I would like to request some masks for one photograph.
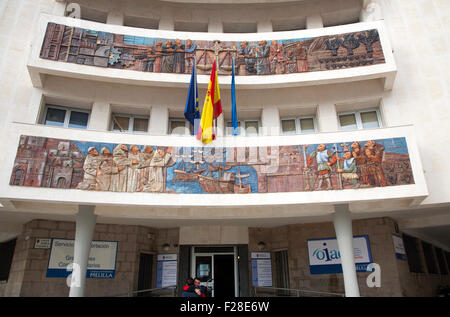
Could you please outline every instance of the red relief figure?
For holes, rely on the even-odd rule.
[[[162,53],[163,51],[162,46],[162,42],[158,42],[156,45],[155,50],[155,56],[156,54],[154,65],[154,72],[156,73],[160,73],[162,69]]]
[[[351,152],[354,159],[355,159],[357,168],[360,175],[359,174],[359,178],[361,183],[361,187],[367,187],[371,185],[370,179],[370,175],[368,166],[367,161],[367,157],[358,142],[354,142],[351,146],[352,150]]]
[[[316,159],[317,165],[317,178],[319,182],[315,189],[316,190],[320,190],[322,186],[323,181],[325,180],[327,184],[327,190],[331,190],[332,188],[330,176],[332,170],[331,166],[337,162],[337,158],[334,152],[326,149],[326,144],[321,144],[317,146],[317,150],[312,152],[307,162],[307,167],[303,167],[307,171],[314,159]]]
[[[285,71],[285,58],[283,54],[283,45],[278,43],[276,40],[272,40],[271,44],[269,51],[270,69],[272,74],[283,74]]]
[[[376,186],[380,186],[382,187],[387,185],[387,183],[382,166],[382,162],[384,150],[384,146],[375,142],[371,140],[365,143],[365,154],[367,158],[368,170],[370,176],[373,177]]]

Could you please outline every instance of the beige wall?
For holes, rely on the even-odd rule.
[[[357,220],[353,221],[353,235],[368,235],[372,254],[373,262],[379,264],[381,269],[381,288],[369,288],[365,282],[370,273],[357,273],[358,280],[361,296],[434,296],[439,284],[448,284],[450,280],[450,275],[442,276],[434,274],[424,274],[410,273],[407,261],[398,260],[395,256],[392,236],[395,232],[395,222],[389,218],[372,218],[374,219]],[[260,251],[256,244],[260,241],[267,243],[264,251],[287,250],[288,254],[290,275],[290,288],[328,292],[344,293],[344,284],[342,274],[329,274],[311,275],[309,269],[307,239],[315,239],[335,237],[335,232],[332,222],[325,223],[291,225],[273,228],[249,228],[249,252]],[[274,285],[276,280],[274,275]]]
[[[94,236],[94,240],[118,241],[118,248],[116,262],[116,274],[114,279],[87,279],[86,290],[86,296],[108,296],[121,294],[133,290],[137,290],[138,286],[139,254],[144,253],[155,254],[155,264],[157,252],[170,253],[177,252],[173,245],[178,243],[178,229],[153,229],[148,227],[107,224],[96,224]],[[35,238],[63,238],[74,239],[75,231],[75,223],[41,220],[33,220],[25,225],[22,234],[18,237],[8,282],[4,288],[4,296],[68,296],[69,291],[64,278],[45,278],[50,253],[50,249],[34,249]],[[171,247],[168,251],[162,251],[161,247],[165,243],[169,243]],[[154,265],[152,283],[155,284],[156,268]],[[148,239],[148,233],[153,233],[154,239]]]
[[[250,253],[254,251],[271,251],[288,250],[290,289],[297,289],[340,293],[344,293],[343,274],[329,274],[311,275],[309,271],[307,240],[312,239],[330,238],[335,236],[334,228],[331,222],[310,224],[300,224],[269,228],[247,228],[210,226],[158,229],[140,226],[132,226],[108,224],[96,224],[94,240],[119,241],[116,266],[116,274],[114,279],[87,279],[86,296],[107,296],[125,293],[131,290],[137,290],[138,286],[139,254],[144,253],[155,254],[152,281],[155,288],[156,274],[156,253],[178,253],[177,244],[212,245],[248,243],[249,257],[249,282],[251,286],[251,270]],[[392,237],[395,232],[395,222],[389,218],[374,218],[353,221],[353,235],[368,235],[374,264],[379,264],[381,269],[381,288],[369,288],[365,282],[370,273],[357,273],[361,296],[434,296],[438,286],[450,283],[450,275],[443,275],[423,273],[410,273],[407,261],[398,260],[395,256]],[[0,296],[67,296],[69,291],[64,278],[45,278],[50,249],[34,249],[35,238],[63,238],[74,239],[75,223],[43,220],[33,220],[25,225],[22,233],[18,238],[12,264],[8,283],[0,286]],[[260,250],[257,245],[261,240],[267,244],[264,250]],[[166,242],[171,246],[166,252],[161,248]],[[274,287],[276,287],[276,273],[274,269]],[[149,240],[148,233],[153,233],[153,238]]]

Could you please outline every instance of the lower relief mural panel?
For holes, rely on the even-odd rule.
[[[256,147],[235,147],[225,148],[203,147],[169,147],[146,145],[120,144],[89,142],[30,136],[21,136],[10,181],[10,185],[99,191],[198,194],[208,193],[227,194],[267,193],[354,189],[359,188],[392,186],[414,184],[413,175],[405,138],[396,138],[373,140],[362,140],[345,143]]]

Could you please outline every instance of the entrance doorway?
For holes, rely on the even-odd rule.
[[[138,282],[138,290],[144,290],[151,289],[152,287],[153,265],[153,254],[146,254],[142,253],[141,252],[139,261]],[[139,293],[138,296],[145,296],[149,294],[151,294],[147,292],[143,292],[145,293]]]
[[[201,285],[205,286],[208,290],[208,296],[217,297],[231,297],[238,296],[238,280],[237,257],[237,247],[207,247],[192,247],[192,256],[191,273],[192,277],[197,277],[201,280]]]

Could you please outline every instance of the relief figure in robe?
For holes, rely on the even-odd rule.
[[[137,188],[139,176],[140,170],[139,172],[139,167],[141,159],[141,153],[139,149],[136,145],[132,145],[130,149],[128,156],[128,162],[127,185],[127,192],[135,192]]]
[[[83,181],[78,184],[76,188],[86,190],[94,190],[96,183],[97,171],[99,164],[99,156],[97,151],[95,147],[90,147],[88,150],[88,154],[85,159],[83,166],[84,174]]]
[[[184,55],[185,63],[185,69],[186,73],[191,73],[193,68],[194,62],[195,51],[197,47],[197,45],[192,43],[192,40],[188,39],[187,41],[186,39],[186,44],[184,52],[185,56]]]
[[[162,70],[162,63],[163,53],[162,42],[157,42],[154,50],[155,58],[153,68],[153,72],[158,73],[160,73]]]
[[[113,161],[114,165],[117,169],[117,173],[112,175],[111,180],[111,191],[120,192],[125,192],[127,191],[128,157],[128,150],[127,146],[123,144],[118,144],[113,151]]]
[[[161,67],[161,71],[165,73],[173,73],[174,71],[174,66],[175,56],[174,58],[175,45],[174,45],[171,40],[167,41],[163,47],[163,54]]]
[[[112,153],[107,148],[103,147],[101,151],[100,164],[97,173],[97,177],[96,190],[103,191],[109,191],[111,186],[111,179],[112,175],[118,173],[117,167],[113,166],[113,162]]]
[[[155,152],[153,148],[151,146],[147,145],[144,149],[142,153],[141,158],[139,165],[139,176],[136,191],[140,192],[144,190],[144,186],[148,184],[149,175],[150,171],[150,164],[152,160],[153,156]]]
[[[256,70],[258,75],[262,75],[269,74],[270,72],[270,62],[269,60],[270,48],[265,40],[261,40],[263,41],[258,42],[258,46],[255,49],[255,56],[257,60],[256,65]]]
[[[307,56],[306,50],[304,49],[300,43],[298,43],[295,48],[294,51],[295,59],[296,57],[297,72],[306,72],[308,71]]]
[[[385,177],[382,165],[383,156],[384,152],[384,146],[375,142],[371,140],[365,143],[365,153],[367,158],[368,170],[369,174],[372,178],[375,185],[382,187],[387,186],[387,181]]]
[[[169,146],[165,154],[162,149],[158,149],[154,155],[150,163],[150,167],[148,184],[144,186],[143,191],[148,192],[163,192],[165,189],[165,174],[164,168],[168,165],[171,160],[172,156],[172,150]]]
[[[185,73],[185,45],[181,43],[182,42],[178,39],[175,40],[174,48],[175,52],[174,57],[174,72],[177,73]]]
[[[278,43],[276,40],[272,40],[270,48],[270,55],[269,53],[270,65],[271,73],[274,74],[281,74],[285,73],[285,58],[283,54],[283,45]]]
[[[367,161],[367,157],[358,142],[354,142],[351,146],[352,150],[351,149],[352,156],[355,160],[358,173],[359,173],[360,187],[365,188],[363,187],[367,187],[371,185]]]

